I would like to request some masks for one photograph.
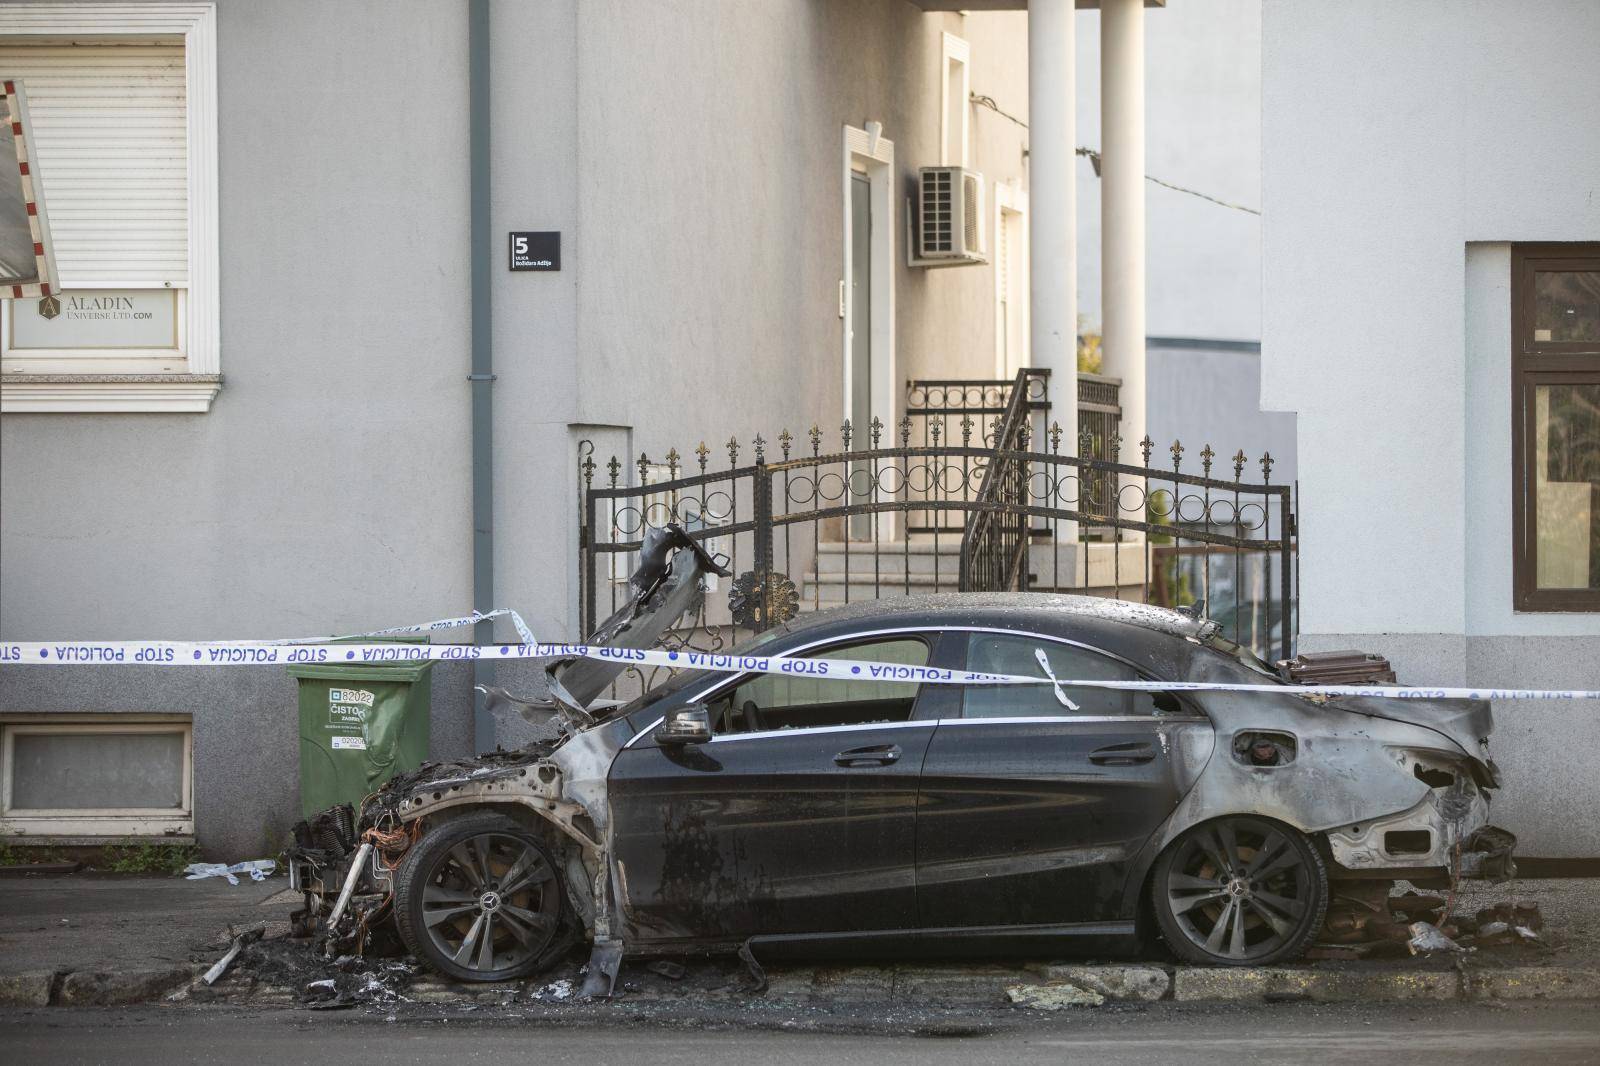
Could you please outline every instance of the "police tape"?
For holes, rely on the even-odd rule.
[[[1600,699],[1600,690],[1549,690],[1459,687],[1166,681],[1052,677],[1048,660],[1040,654],[1041,675],[978,672],[865,660],[705,652],[687,649],[632,649],[601,645],[537,642],[517,612],[505,609],[343,637],[260,641],[218,641],[0,642],[0,666],[129,665],[189,667],[287,664],[381,664],[401,662],[591,659],[635,667],[729,673],[762,673],[844,681],[861,680],[964,685],[1051,685],[1062,702],[1070,706],[1062,688],[1169,692],[1176,691],[1263,692],[1282,694],[1415,699],[1544,700]],[[414,644],[359,642],[366,637],[422,634],[475,625],[499,617],[509,617],[523,641],[515,644]]]

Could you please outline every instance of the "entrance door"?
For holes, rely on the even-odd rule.
[[[871,184],[866,173],[853,172],[851,176],[851,258],[852,268],[850,362],[850,410],[848,415],[852,429],[852,451],[870,446],[870,424],[872,417],[872,267],[871,257],[872,233]],[[868,463],[851,464],[849,503],[858,504],[870,500],[870,495],[856,492],[872,477]],[[850,517],[850,539],[872,539],[874,529],[871,514]]]

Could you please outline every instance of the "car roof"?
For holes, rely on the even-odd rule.
[[[732,650],[784,654],[790,649],[836,638],[845,639],[879,628],[945,629],[963,627],[1006,629],[1040,633],[1081,641],[1139,664],[1156,676],[1181,676],[1187,647],[1181,639],[1200,636],[1207,624],[1166,608],[1102,597],[1052,593],[938,593],[873,599],[803,615],[743,642]],[[691,670],[679,673],[617,711],[625,714],[664,703],[690,690],[703,675]]]

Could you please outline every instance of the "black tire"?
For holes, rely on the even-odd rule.
[[[483,982],[521,978],[544,968],[567,940],[565,932],[571,918],[559,864],[537,835],[503,815],[485,812],[447,821],[427,832],[407,854],[396,873],[395,916],[400,935],[411,952],[433,970],[459,981]]]
[[[1184,961],[1221,966],[1270,965],[1299,957],[1321,931],[1328,900],[1327,872],[1322,856],[1304,835],[1286,825],[1256,816],[1228,816],[1192,827],[1176,839],[1155,863],[1149,896],[1156,920],[1167,946]]]

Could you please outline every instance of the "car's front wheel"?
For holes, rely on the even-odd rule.
[[[1320,931],[1327,906],[1328,890],[1325,863],[1310,841],[1289,826],[1254,816],[1229,816],[1190,828],[1168,847],[1154,867],[1150,897],[1157,922],[1169,947],[1184,960],[1211,965],[1266,965],[1299,957]]]
[[[483,812],[448,821],[429,832],[407,854],[396,873],[395,907],[397,924],[407,947],[428,966],[451,978],[466,981],[498,981],[526,976],[541,968],[557,945],[568,917],[562,879],[553,856],[537,836],[503,815]]]

